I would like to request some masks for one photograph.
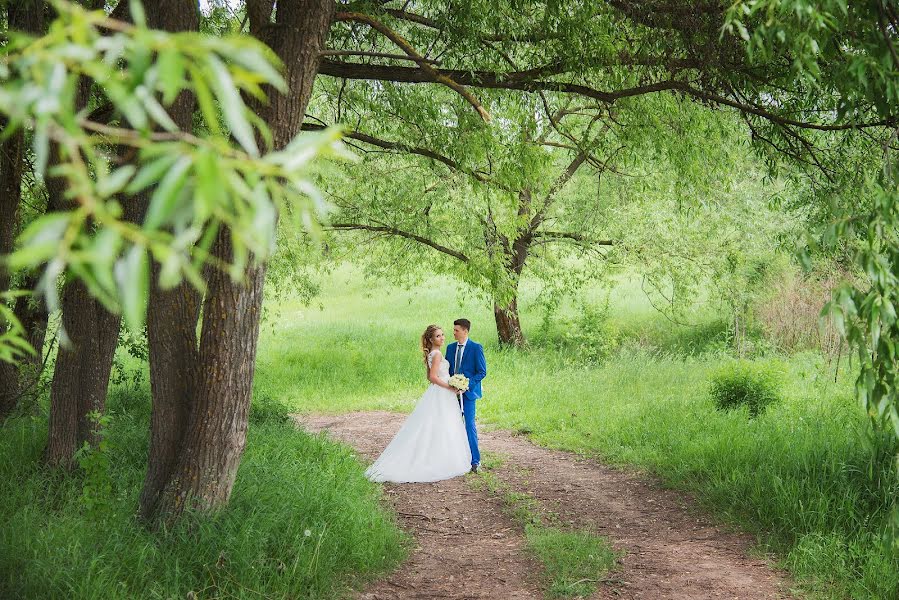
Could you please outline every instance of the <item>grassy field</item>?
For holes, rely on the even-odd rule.
[[[652,471],[671,486],[691,492],[722,519],[758,535],[761,550],[774,553],[813,598],[899,598],[899,560],[881,541],[899,486],[890,461],[896,447],[874,441],[852,396],[851,374],[840,371],[813,352],[786,357],[770,354],[756,360],[772,362],[785,372],[784,400],[754,420],[745,412],[716,412],[708,393],[709,374],[729,360],[725,329],[708,307],[698,307],[689,318],[691,326],[674,325],[652,309],[633,282],[623,281],[611,292],[606,319],[596,335],[597,345],[606,331],[621,341],[605,360],[595,360],[590,343],[591,323],[578,323],[581,307],[568,306],[547,326],[540,315],[527,309],[534,290],[525,289],[523,319],[532,346],[525,351],[498,350],[491,313],[476,301],[466,300],[447,282],[434,280],[412,291],[377,287],[350,270],[339,270],[329,279],[316,307],[285,303],[271,317],[260,344],[257,397],[283,402],[297,412],[341,412],[366,409],[411,410],[425,383],[416,342],[425,325],[432,322],[450,327],[453,319],[462,315],[473,321],[472,338],[485,344],[489,365],[478,416],[482,424],[526,432],[538,443]],[[588,300],[599,307],[606,295],[598,290]]]
[[[249,441],[230,507],[211,521],[193,522],[161,536],[150,534],[133,518],[147,449],[148,396],[146,385],[114,387],[110,399],[108,470],[66,478],[45,473],[36,466],[46,433],[45,417],[15,419],[0,431],[0,597],[155,598],[182,597],[191,590],[201,597],[276,597],[333,598],[395,566],[406,555],[406,539],[380,505],[380,489],[363,479],[363,466],[347,448],[297,431],[282,418],[285,411],[334,413],[372,409],[410,411],[426,385],[417,340],[428,322],[450,327],[454,318],[464,316],[473,321],[472,339],[484,342],[489,365],[478,415],[483,426],[516,429],[540,443],[657,474],[666,484],[689,492],[724,521],[758,535],[760,551],[773,553],[811,598],[889,599],[899,597],[899,558],[882,542],[886,517],[896,501],[899,483],[892,466],[896,447],[874,440],[852,396],[851,374],[810,353],[786,357],[769,353],[754,360],[773,364],[785,373],[784,399],[755,420],[744,411],[716,412],[708,392],[710,374],[731,359],[724,327],[710,308],[701,306],[685,317],[692,326],[674,325],[652,309],[634,282],[621,281],[609,295],[598,289],[587,295],[587,307],[569,305],[547,322],[533,306],[534,290],[526,286],[522,299],[524,328],[531,342],[526,350],[498,350],[491,312],[446,281],[433,280],[412,291],[373,285],[348,268],[330,275],[315,306],[285,300],[268,309],[261,339]],[[85,508],[84,493],[103,500],[95,509]],[[142,368],[125,358],[126,369]]]

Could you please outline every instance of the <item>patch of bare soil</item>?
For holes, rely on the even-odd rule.
[[[619,565],[598,590],[595,598],[671,599],[686,600],[723,599],[756,600],[788,598],[786,578],[762,560],[748,555],[753,539],[724,531],[691,507],[690,499],[662,487],[652,480],[567,453],[539,447],[524,438],[502,431],[481,431],[481,450],[500,455],[504,461],[493,473],[518,491],[530,493],[565,523],[606,535],[623,555]],[[498,599],[540,598],[540,566],[525,550],[522,528],[502,512],[502,502],[485,490],[475,489],[461,478],[430,484],[385,484],[385,491],[404,529],[413,535],[417,546],[403,567],[360,594],[363,600],[427,598],[485,598]],[[333,438],[349,444],[369,460],[376,458],[399,428],[406,415],[386,412],[363,412],[332,416],[296,415],[297,423],[311,432],[326,430]]]

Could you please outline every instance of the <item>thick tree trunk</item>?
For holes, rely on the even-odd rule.
[[[20,130],[0,145],[0,257],[13,251],[15,238],[19,227],[19,208],[21,201],[21,184],[24,167],[24,133]],[[0,423],[15,409],[23,389],[30,382],[23,380],[23,375],[33,370],[32,361],[24,360],[27,366],[23,369],[16,365],[0,362]],[[9,4],[5,11],[9,28],[32,33],[42,32],[46,28],[43,2],[20,2]],[[46,319],[41,327],[39,318],[34,325],[37,329],[33,333],[29,327],[33,321],[22,322],[26,334],[40,358]],[[0,265],[0,293],[10,290],[10,273]],[[5,119],[0,124],[0,129],[6,129],[7,123]]]
[[[201,298],[198,292],[188,283],[184,282],[172,290],[163,290],[158,286],[159,266],[154,263],[152,270],[152,283],[148,307],[147,323],[152,401],[150,441],[147,470],[139,502],[139,514],[149,520],[155,512],[160,493],[168,483],[177,462],[187,429],[192,408],[198,364],[197,328]],[[197,31],[199,27],[198,5],[193,0],[166,0],[158,3],[148,15],[148,23],[152,28],[170,31]],[[170,108],[168,113],[181,130],[190,130],[196,102],[192,94],[182,93]]]
[[[86,287],[79,280],[73,280],[65,286],[62,302],[62,322],[69,343],[61,343],[57,357],[51,392],[49,435],[44,457],[46,463],[51,466],[70,467],[76,450],[86,441],[94,445],[97,441],[89,416],[91,412],[103,413],[111,368],[119,331],[120,318],[110,313],[91,297]]]
[[[229,499],[245,444],[254,370],[265,273],[264,265],[248,267],[243,283],[234,284],[223,271],[211,273],[204,306],[198,365],[188,427],[171,477],[158,498],[151,516],[171,523],[186,509],[211,510],[225,505]],[[318,56],[331,22],[334,6],[332,0],[304,0],[278,3],[275,23],[267,22],[273,3],[269,0],[250,1],[248,6],[253,34],[270,46],[285,64],[289,92],[283,96],[269,89],[270,103],[251,102],[251,106],[272,129],[275,148],[282,148],[299,132],[318,66]],[[213,248],[215,256],[227,260],[231,258],[230,233],[224,230],[219,235]]]
[[[502,304],[494,302],[494,312],[499,344],[503,346],[519,347],[523,345],[525,340],[521,327],[519,316],[516,295],[509,303]]]
[[[204,324],[200,340],[200,352],[193,406],[176,467],[157,503],[157,514],[168,520],[176,518],[184,509],[209,510],[224,506],[229,499],[245,444],[259,326],[259,314],[263,297],[264,265],[247,270],[245,283],[234,284],[225,272],[218,270],[211,273],[208,282],[208,292],[203,308]],[[214,249],[217,256],[230,256],[229,232],[221,231]]]
[[[75,278],[65,284],[61,303],[62,321],[61,339],[51,386],[49,433],[44,455],[45,463],[49,466],[71,467],[75,451],[86,441],[94,444],[98,441],[89,418],[91,412],[103,413],[111,369],[119,333],[120,317],[110,313],[96,300],[91,297],[85,285]],[[48,204],[55,210],[71,207],[71,201],[65,197],[67,183],[61,177],[47,178]],[[90,82],[83,78],[78,85],[77,107],[87,105],[90,93]],[[52,147],[51,160],[54,165],[60,161],[58,148]],[[96,5],[100,0],[92,0],[89,5]]]

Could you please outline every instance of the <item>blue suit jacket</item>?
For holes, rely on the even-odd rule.
[[[487,374],[486,361],[482,346],[469,339],[466,343],[462,355],[462,360],[458,372],[466,376],[469,380],[469,390],[462,395],[465,400],[476,400],[482,397],[482,391],[481,382]],[[451,375],[456,374],[455,364],[456,352],[458,345],[457,341],[447,345],[446,358],[449,362]]]

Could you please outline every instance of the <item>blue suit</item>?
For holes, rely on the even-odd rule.
[[[480,464],[480,457],[475,419],[476,400],[482,397],[481,382],[487,373],[485,356],[481,345],[469,339],[465,344],[458,369],[456,363],[457,341],[449,344],[446,350],[446,358],[450,365],[450,375],[460,373],[469,379],[469,389],[463,395],[463,410],[467,435],[472,457],[472,465]]]

